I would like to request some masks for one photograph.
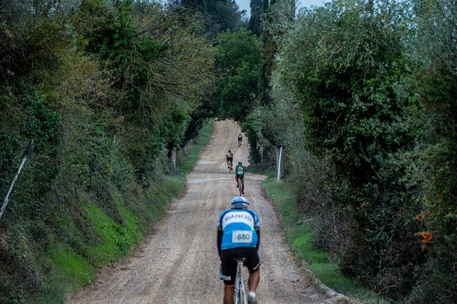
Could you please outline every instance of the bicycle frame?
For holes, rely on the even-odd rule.
[[[244,279],[242,273],[242,271],[244,259],[237,259],[237,270],[235,282],[235,299],[234,303],[237,304],[246,304],[248,303],[247,298],[247,294]]]
[[[238,181],[238,185],[237,187],[239,192],[239,196],[242,196],[243,195],[243,191],[241,190],[243,190],[244,182],[244,178],[239,177],[237,183]]]

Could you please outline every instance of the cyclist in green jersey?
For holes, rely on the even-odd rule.
[[[235,173],[236,185],[238,187],[240,181],[242,184],[242,194],[244,194],[244,175],[246,171],[247,170],[245,166],[244,167],[241,161],[236,165],[235,169]]]

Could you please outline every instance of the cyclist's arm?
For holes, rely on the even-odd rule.
[[[258,251],[260,243],[260,229],[256,230],[255,230],[257,234],[258,240],[256,248],[257,252]]]
[[[219,256],[221,256],[221,252],[222,238],[222,230],[218,229],[217,232],[217,247]]]

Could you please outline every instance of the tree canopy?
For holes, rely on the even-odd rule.
[[[184,154],[187,146],[209,118],[237,120],[249,140],[252,165],[267,168],[276,161],[275,148],[284,147],[284,181],[297,197],[297,218],[314,230],[313,244],[329,252],[341,271],[393,301],[408,303],[457,303],[457,234],[456,186],[457,50],[457,7],[453,1],[437,0],[378,1],[366,0],[333,0],[320,7],[295,11],[295,1],[251,0],[251,19],[246,21],[234,0],[172,0],[165,4],[155,1],[109,0],[58,1],[12,0],[0,2],[0,191],[5,194],[26,145],[33,139],[34,153],[15,190],[15,200],[0,223],[0,263],[0,302],[26,303],[33,299],[61,298],[67,287],[52,289],[50,280],[59,281],[58,272],[67,270],[59,261],[72,257],[88,267],[101,267],[111,261],[96,250],[104,244],[92,215],[117,237],[112,247],[122,255],[141,240],[141,235],[161,207],[156,190],[167,184],[167,178],[174,174],[169,159],[177,149]],[[86,276],[78,281],[89,285],[94,279]]]

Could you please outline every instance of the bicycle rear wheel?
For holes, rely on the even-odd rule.
[[[242,266],[238,265],[235,283],[235,292],[234,303],[237,304],[246,304],[248,303],[246,290],[244,280],[242,276]]]
[[[244,281],[245,280],[242,280],[242,284],[240,285],[242,285],[240,291],[241,289],[241,301],[242,299],[241,303],[244,304],[248,304],[248,299],[245,286]]]
[[[238,291],[235,295],[235,304],[248,304],[247,295],[245,290],[243,285],[243,287],[240,287]]]

